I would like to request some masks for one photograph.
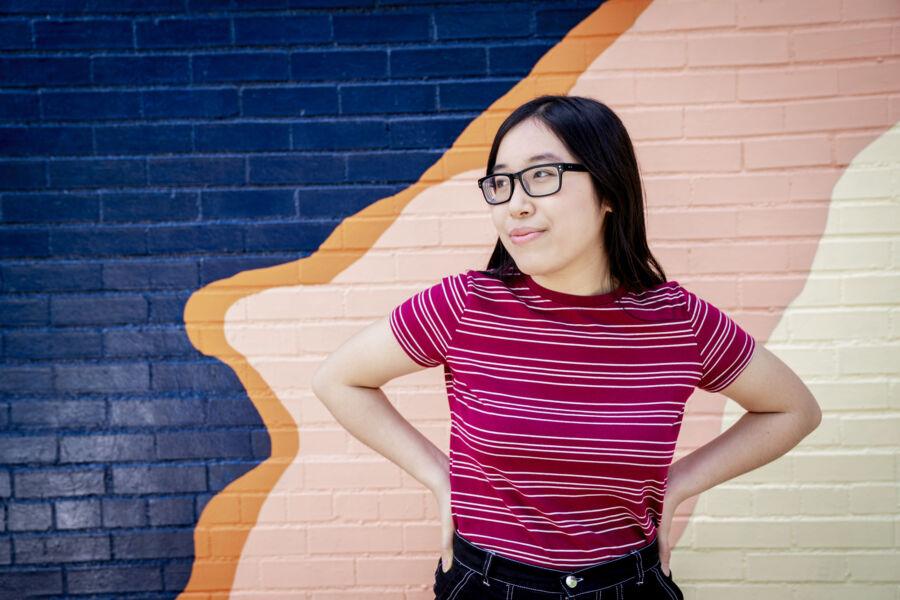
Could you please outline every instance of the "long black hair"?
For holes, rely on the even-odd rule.
[[[663,268],[651,253],[646,237],[643,191],[638,165],[630,137],[618,116],[606,104],[587,97],[559,95],[541,95],[516,108],[501,124],[494,138],[486,166],[486,175],[493,171],[499,145],[508,131],[527,118],[538,119],[546,125],[578,160],[588,168],[594,187],[601,202],[605,201],[612,209],[605,218],[602,235],[612,277],[628,291],[641,292],[668,281]],[[485,272],[501,278],[522,274],[499,237]]]

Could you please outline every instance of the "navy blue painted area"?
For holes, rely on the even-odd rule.
[[[194,554],[192,532],[202,509],[214,494],[270,455],[269,438],[256,411],[230,368],[191,347],[182,326],[184,303],[195,289],[243,270],[289,262],[312,253],[341,220],[377,200],[405,188],[442,155],[468,123],[530,71],[536,60],[601,2],[281,0],[0,0],[0,598],[175,598],[188,579]]]

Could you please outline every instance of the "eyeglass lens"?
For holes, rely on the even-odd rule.
[[[528,194],[534,196],[548,195],[557,192],[560,186],[560,172],[556,166],[540,166],[525,171],[521,175],[521,182]],[[482,184],[482,189],[486,200],[492,204],[505,202],[510,199],[510,195],[512,188],[512,177],[507,175],[498,175],[485,179]]]

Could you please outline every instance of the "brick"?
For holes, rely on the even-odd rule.
[[[49,303],[47,298],[36,298],[7,296],[0,298],[0,325],[6,326],[11,325],[45,325],[49,323]]]
[[[32,46],[31,31],[28,20],[21,19],[15,20],[0,21],[0,49],[30,49]]]
[[[90,82],[90,70],[89,59],[85,57],[7,57],[0,59],[0,79],[6,87],[24,86],[28,87],[47,86],[82,85]]]
[[[31,126],[29,127],[0,127],[0,154],[10,156],[48,155],[52,156],[71,155],[84,155],[93,153],[91,127],[63,126]]]
[[[30,190],[44,188],[47,184],[47,171],[45,162],[41,161],[10,160],[8,161],[0,161],[0,190]]]
[[[56,366],[56,389],[66,392],[96,392],[115,393],[138,392],[147,390],[149,381],[149,371],[147,363],[137,363],[133,364],[83,364],[75,366],[61,365]]]
[[[0,278],[4,291],[15,292],[38,291],[44,293],[63,291],[84,291],[101,289],[102,285],[101,269],[99,264],[82,263],[78,264],[64,263],[36,263],[23,265],[0,265]]]
[[[296,253],[281,256],[273,255],[262,257],[249,257],[245,256],[227,257],[215,257],[205,258],[200,268],[200,283],[203,285],[229,277],[237,273],[251,269],[264,268],[289,262],[297,259]]]
[[[26,119],[31,120],[39,116],[39,102],[37,93],[31,92],[8,92],[4,91],[0,93],[0,119],[6,119],[13,120]]]
[[[406,181],[413,181],[430,166],[440,159],[441,151],[419,151],[417,152],[384,152],[356,153],[347,157],[347,172],[346,181],[354,182],[358,181],[363,182],[383,181],[388,173],[393,180]]]
[[[335,40],[340,44],[359,44],[370,43],[383,44],[389,42],[426,42],[431,40],[431,18],[428,13],[421,14],[376,14],[354,15],[336,14],[332,17]]]
[[[241,46],[261,45],[265,46],[303,44],[314,44],[331,41],[331,26],[328,15],[293,15],[286,17],[282,15],[270,17],[238,17],[234,19],[235,44]]]
[[[380,119],[376,120],[368,119],[364,120],[355,119],[351,121],[305,122],[292,125],[292,141],[294,149],[309,150],[316,150],[324,147],[339,149],[377,148],[385,146],[391,135],[386,121]],[[394,126],[392,122],[390,128],[392,131]]]
[[[242,115],[247,116],[314,116],[336,114],[338,105],[338,92],[333,85],[305,85],[298,87],[244,87],[241,91],[241,99]]]
[[[51,298],[51,318],[54,325],[101,325],[124,324],[130,325],[145,321],[147,316],[146,300],[138,294],[128,295],[107,296],[91,295],[65,296],[58,295]],[[139,375],[134,370],[130,375]]]
[[[169,253],[184,252],[196,253],[201,252],[237,252],[243,250],[243,226],[226,224],[214,224],[216,225],[178,226],[171,226],[154,228],[148,232],[148,248],[151,253],[165,252]]]
[[[244,183],[245,179],[244,159],[237,157],[189,157],[187,158],[154,158],[148,159],[148,182],[153,185],[202,184],[235,185]]]
[[[60,464],[70,463],[110,462],[125,461],[151,461],[156,457],[153,442],[153,436],[148,434],[115,434],[101,435],[97,433],[92,433],[88,435],[65,436],[59,437],[60,451]]]
[[[293,217],[295,213],[293,190],[234,190],[232,191],[202,191],[201,196],[201,205],[204,218],[213,220],[222,219],[249,218],[257,219],[268,217]]]
[[[210,405],[208,425],[213,426],[257,426],[261,424],[261,418],[259,413],[252,402],[247,399],[235,400],[220,399],[216,398],[210,400]]]
[[[146,401],[116,400],[111,402],[110,425],[115,426],[154,426],[158,427],[173,426],[199,425],[204,423],[205,413],[202,402],[198,400],[180,400],[159,399]]]
[[[266,428],[251,431],[251,441],[253,452],[253,457],[262,460],[268,459],[271,455],[272,450],[271,445],[271,436]]]
[[[495,39],[531,37],[534,28],[532,24],[533,18],[531,11],[513,10],[506,8],[486,10],[472,10],[436,11],[434,16],[436,35],[437,40],[479,39],[488,38],[493,46]],[[542,30],[540,35],[547,35]]]
[[[102,193],[101,200],[104,221],[113,222],[129,222],[188,221],[197,219],[199,215],[198,193],[173,191],[164,193],[154,192],[112,193]]]
[[[206,491],[206,469],[202,466],[157,466],[122,467],[112,466],[113,493],[121,494],[172,493]]]
[[[195,289],[198,284],[198,265],[195,259],[144,262],[138,263],[131,261],[105,264],[103,272],[103,286],[105,290],[182,289]],[[109,333],[125,336],[123,339],[131,340],[134,336],[134,332],[122,331]],[[107,347],[108,355],[117,355],[120,351]],[[138,339],[129,345],[136,351],[140,346]],[[158,336],[160,332],[147,332],[143,334],[151,337]],[[108,334],[107,340],[111,339]]]
[[[93,566],[89,568],[79,568],[67,569],[67,592],[74,594],[85,594],[109,592],[119,595],[128,592],[146,592],[162,590],[163,583],[161,566],[128,565],[121,567],[107,567]]]
[[[51,463],[55,462],[57,457],[57,441],[55,436],[26,436],[19,435],[0,438],[0,464],[18,464],[16,465]]]
[[[103,498],[101,501],[102,522],[104,528],[144,527],[147,523],[146,508],[146,504],[143,499],[121,498]]]
[[[52,526],[52,511],[50,503],[34,503],[12,502],[7,505],[8,517],[8,530],[12,532],[27,531],[42,531],[49,530]]]
[[[0,258],[46,257],[50,255],[49,249],[49,232],[31,229],[5,229],[0,231]]]
[[[69,563],[82,561],[107,560],[111,559],[110,548],[110,539],[105,535],[78,535],[74,536],[66,536],[39,538],[14,538],[16,563]]]
[[[0,498],[6,498],[11,495],[10,476],[9,471],[5,470],[0,470]]]
[[[140,93],[128,91],[117,92],[111,91],[49,91],[41,93],[42,118],[55,121],[82,120],[134,119],[140,117]]]
[[[335,223],[328,221],[319,221],[315,222],[304,222],[285,224],[258,225],[248,226],[246,233],[245,247],[248,252],[262,252],[275,250],[314,251],[319,245],[319,240],[325,239],[334,228]]]
[[[370,185],[372,186],[362,186],[346,189],[319,189],[309,188],[298,191],[298,206],[300,218],[313,218],[332,217],[339,218],[343,215],[353,213],[370,204],[373,199],[388,197],[407,187],[403,185],[387,186]]]
[[[152,387],[154,391],[173,392],[188,389],[198,392],[209,391],[234,391],[243,389],[232,369],[227,364],[217,361],[212,361],[181,363],[171,363],[159,362],[154,365]]]
[[[12,599],[32,596],[36,597],[44,595],[63,594],[62,573],[61,569],[45,569],[24,571],[21,567],[17,566],[14,571],[0,571],[0,592],[4,593],[3,597]]]
[[[173,356],[194,357],[196,350],[188,341],[182,328],[173,328],[160,331],[149,331],[145,330],[135,331],[112,331],[105,333],[104,344],[107,356],[116,357],[134,357]]]
[[[209,18],[193,17],[191,18],[175,18],[144,20],[137,20],[135,24],[137,48],[186,48],[222,46],[231,44],[230,19],[224,18]]]
[[[146,254],[146,233],[144,228],[134,227],[118,227],[96,226],[89,229],[54,228],[50,233],[50,245],[55,256],[100,256],[141,255]]]
[[[61,530],[83,529],[99,527],[101,523],[100,501],[96,499],[88,500],[68,500],[58,501],[55,503],[56,523],[56,527]]]
[[[44,401],[30,402],[18,401],[11,404],[10,423],[17,428],[32,427],[44,427],[58,429],[88,427],[97,427],[106,423],[106,409],[105,402],[101,400],[89,401],[65,400],[67,401]]]
[[[212,55],[196,54],[193,58],[193,82],[244,81],[286,81],[289,75],[290,67],[288,55],[284,53],[259,52],[261,53],[225,53]]]
[[[147,530],[138,532],[120,533],[112,532],[113,549],[117,558],[126,559],[144,559],[194,556],[193,528],[185,528],[171,531],[157,531]]]
[[[164,460],[181,459],[197,459],[240,458],[250,456],[251,450],[249,434],[245,431],[181,431],[183,432],[156,433],[156,446],[157,458]]]
[[[435,96],[436,85],[423,83],[403,84],[392,84],[378,85],[356,85],[350,84],[340,87],[341,105],[345,112],[353,114],[427,112],[436,109]]]
[[[14,478],[14,489],[18,498],[40,498],[93,495],[105,493],[106,489],[103,469],[62,469],[45,467],[38,471],[17,471],[13,474]]]
[[[43,223],[66,222],[94,222],[99,221],[99,196],[95,194],[76,194],[60,193],[56,194],[40,193],[28,194],[5,194],[0,201],[2,205],[0,220],[5,223]]]
[[[95,127],[97,153],[121,155],[173,153],[185,153],[193,150],[192,135],[192,127],[187,125],[161,125],[157,126],[149,125],[133,126],[100,127]]]
[[[429,148],[441,147],[447,139],[455,139],[468,125],[471,119],[465,118],[412,118],[408,119],[398,119],[391,122],[389,137],[391,148]]]
[[[221,118],[237,115],[239,111],[238,95],[237,91],[229,89],[175,89],[173,90],[148,90],[143,92],[144,115],[148,118],[186,118],[190,117]]]
[[[490,76],[505,75],[515,75],[530,71],[540,58],[544,56],[555,44],[548,42],[543,43],[534,42],[530,43],[503,46],[499,45],[492,45],[487,49],[490,68],[489,72]]]
[[[164,570],[165,590],[181,591],[187,586],[192,570],[192,561],[186,561],[178,562],[177,560],[167,561],[163,568]]]
[[[391,52],[390,59],[390,71],[392,77],[426,77],[480,75],[487,75],[487,58],[485,50],[481,48],[459,48],[453,47],[439,48],[430,48],[404,49],[396,49]]]
[[[562,38],[566,34],[586,17],[587,11],[583,9],[574,9],[568,10],[564,7],[554,6],[545,10],[537,10],[534,17],[535,23],[535,30],[539,32],[541,36],[550,36]]]
[[[51,367],[10,366],[12,367],[0,367],[0,391],[30,392],[50,392],[53,388],[53,372]]]
[[[311,50],[291,53],[291,80],[296,81],[307,81],[364,78],[386,78],[388,74],[388,53],[384,50],[328,50],[324,51]]]
[[[50,187],[55,188],[86,187],[107,187],[117,185],[123,186],[132,185],[145,185],[147,181],[147,167],[144,160],[136,159],[78,159],[51,161],[49,165],[49,175]]]
[[[303,155],[292,154],[261,157],[250,156],[248,160],[249,166],[249,183],[253,184],[262,183],[283,183],[296,185],[310,183],[336,183],[344,181],[345,171],[345,158],[335,155]]]
[[[485,106],[489,105],[509,91],[518,81],[514,78],[502,79],[498,78],[484,81],[463,82],[451,82],[438,84],[439,105],[442,110],[480,110]]]
[[[115,56],[113,57],[96,57],[92,58],[93,81],[99,85],[129,85],[168,84],[189,83],[191,78],[189,57],[185,56]]]
[[[193,525],[195,517],[194,508],[194,497],[167,497],[165,498],[152,498],[148,500],[148,508],[150,524],[154,526]]]
[[[209,485],[211,490],[216,491],[220,491],[237,479],[257,466],[258,462],[252,462],[228,463],[217,463],[209,466]]]
[[[286,124],[256,123],[241,123],[222,125],[195,125],[195,142],[197,151],[204,152],[229,152],[242,151],[285,150],[290,148],[290,126]]]
[[[102,338],[99,332],[70,331],[64,330],[37,331],[31,330],[11,331],[5,335],[5,349],[7,356],[20,359],[61,358],[87,358],[100,357],[102,353]]]
[[[156,294],[146,291],[144,295],[149,304],[149,312],[148,322],[154,324],[177,324],[183,327],[183,320],[184,306],[191,294],[190,292],[178,293],[167,292]],[[204,266],[201,266],[201,283],[203,283],[202,275]]]
[[[132,22],[126,19],[108,20],[83,19],[75,21],[49,20],[34,20],[34,44],[36,49],[117,48],[133,48],[132,29]]]

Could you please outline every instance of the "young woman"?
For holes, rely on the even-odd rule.
[[[489,155],[486,175],[478,183],[499,238],[486,269],[457,273],[416,294],[345,343],[326,360],[314,376],[314,390],[342,425],[359,439],[397,464],[434,492],[442,516],[443,544],[433,587],[437,600],[489,599],[684,599],[669,567],[671,551],[668,535],[674,511],[682,501],[783,455],[818,425],[821,417],[817,402],[797,375],[718,308],[668,278],[649,250],[645,231],[643,193],[633,147],[621,120],[604,104],[581,96],[540,96],[519,107],[500,126]],[[451,434],[449,459],[396,412],[379,387],[399,375],[440,365],[444,367],[451,412]],[[685,403],[695,387],[726,394],[749,412],[717,439],[672,464]]]

